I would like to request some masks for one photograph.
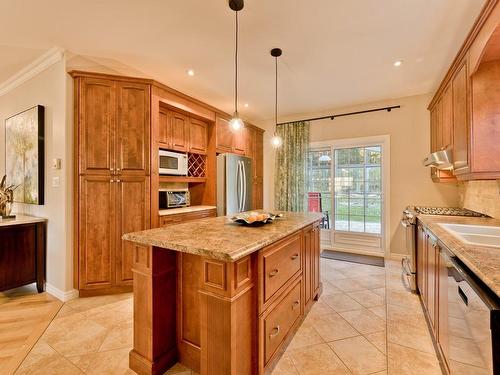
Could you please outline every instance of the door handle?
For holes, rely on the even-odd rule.
[[[269,277],[273,277],[277,275],[279,272],[279,270],[277,269],[275,269],[269,272]]]
[[[277,326],[273,328],[271,333],[269,334],[269,338],[273,338],[277,336],[278,334],[279,336],[280,330],[280,325],[277,325]]]

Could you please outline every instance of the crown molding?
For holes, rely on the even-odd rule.
[[[4,95],[40,73],[52,65],[62,60],[66,51],[59,47],[53,47],[8,79],[0,84],[0,96]]]

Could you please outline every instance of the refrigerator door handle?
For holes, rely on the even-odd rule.
[[[238,160],[237,165],[236,183],[237,197],[237,211],[240,212],[241,204],[241,178],[240,173],[241,175],[240,164]]]
[[[247,180],[244,162],[242,160],[241,164],[242,168],[243,184],[243,193],[242,210],[243,212],[246,208],[247,192]]]
[[[243,202],[243,191],[244,187],[243,182],[243,170],[241,162],[242,161],[238,161],[238,182],[240,189],[239,188],[238,201],[238,211],[241,212],[242,212]]]

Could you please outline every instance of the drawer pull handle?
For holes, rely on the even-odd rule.
[[[299,256],[299,254],[295,254],[291,256],[291,260],[294,260],[298,258]]]
[[[273,328],[271,333],[269,334],[269,338],[273,338],[277,336],[280,332],[280,327],[278,324],[277,326]]]
[[[269,277],[273,277],[276,276],[279,272],[279,270],[277,269],[275,269],[270,272],[269,273]]]
[[[294,301],[293,305],[294,303],[294,307],[299,305],[300,304],[300,300],[295,300],[297,301]]]

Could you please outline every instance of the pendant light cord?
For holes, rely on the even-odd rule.
[[[235,16],[236,32],[235,37],[236,35],[235,46],[235,101],[234,105],[236,114],[238,111],[238,32],[239,28],[238,19],[238,11],[235,11]]]
[[[275,57],[275,128],[276,126],[275,132],[277,131],[277,127],[278,105],[278,57]]]

